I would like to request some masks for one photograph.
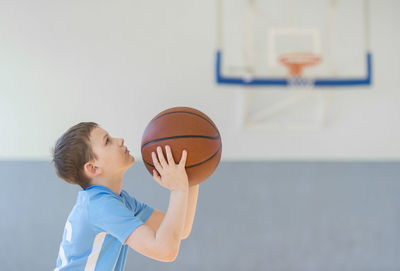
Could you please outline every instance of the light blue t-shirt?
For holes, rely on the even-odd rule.
[[[68,217],[65,227],[62,241],[61,243],[55,271],[77,270],[108,271],[113,270],[117,271],[124,270],[128,247],[128,245],[124,245],[125,241],[135,229],[146,222],[153,212],[153,208],[144,203],[138,201],[124,190],[118,195],[105,186],[95,185],[79,192],[76,203]]]

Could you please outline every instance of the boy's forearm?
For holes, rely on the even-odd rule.
[[[170,248],[174,251],[180,250],[179,249],[181,238],[183,232],[187,209],[188,201],[189,188],[185,189],[175,190],[177,191],[171,191],[170,195],[170,199],[168,209],[162,222],[156,234],[156,239],[160,245],[166,248]]]
[[[190,234],[192,227],[195,215],[198,197],[199,185],[193,185],[195,186],[190,186],[189,190],[188,203],[186,218],[185,224],[183,232],[182,238],[187,238]]]

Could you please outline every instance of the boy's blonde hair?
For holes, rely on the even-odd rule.
[[[68,129],[57,141],[54,148],[52,149],[53,159],[52,161],[55,167],[57,176],[58,176],[67,182],[73,184],[78,184],[84,189],[90,186],[90,180],[84,172],[84,166],[86,162],[97,158],[92,149],[90,141],[90,134],[92,130],[98,126],[98,124],[93,122],[81,122]]]

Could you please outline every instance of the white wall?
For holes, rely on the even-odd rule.
[[[236,127],[235,87],[217,86],[214,82],[214,56],[216,45],[215,20],[215,0],[199,1],[70,1],[28,0],[8,1],[2,0],[0,7],[0,160],[49,159],[51,150],[56,140],[66,129],[80,121],[96,121],[113,136],[124,137],[133,155],[140,158],[140,142],[142,133],[148,121],[159,112],[172,106],[190,106],[201,110],[210,116],[219,127],[223,140],[223,159],[400,159],[400,100],[398,68],[400,41],[399,31],[400,21],[398,13],[400,2],[371,0],[371,45],[374,58],[374,84],[372,88],[341,91],[335,94],[329,113],[330,121],[326,128],[318,132],[243,132]]]

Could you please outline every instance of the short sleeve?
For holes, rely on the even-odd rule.
[[[116,238],[123,244],[124,244],[126,240],[133,231],[144,223],[139,217],[135,216],[121,200],[111,195],[105,193],[97,195],[88,202],[88,219],[93,225],[110,234]]]
[[[132,207],[134,215],[135,216],[139,218],[144,222],[146,222],[151,215],[154,209],[155,208],[153,208],[145,203],[139,201],[134,197],[133,197],[130,195],[124,190],[122,190],[121,194],[129,203]]]

